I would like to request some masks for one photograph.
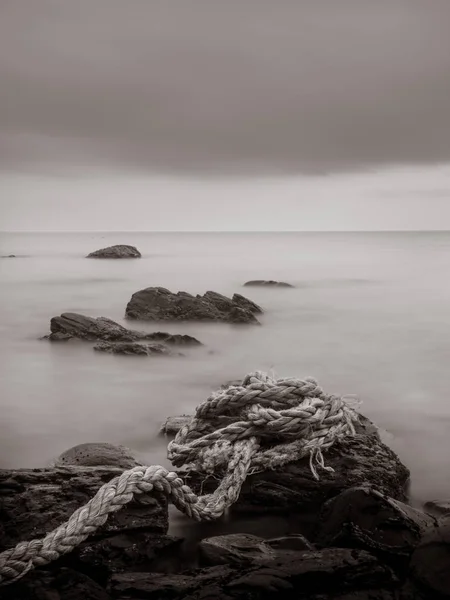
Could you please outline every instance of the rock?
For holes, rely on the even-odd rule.
[[[101,486],[123,472],[124,468],[108,467],[87,467],[67,466],[43,469],[0,470],[0,508],[1,516],[0,539],[0,551],[14,547],[18,542],[40,538],[63,523],[79,508],[92,499]],[[155,492],[144,497],[144,503],[133,500],[119,511],[110,514],[106,523],[97,530],[95,539],[107,539],[123,533],[130,534],[136,531],[157,534],[166,534],[168,526],[168,517],[167,498],[161,494]],[[86,549],[93,542],[90,537],[81,547]],[[66,557],[72,557],[80,550],[75,550]]]
[[[184,540],[180,538],[141,531],[125,532],[99,540],[93,539],[86,545],[81,546],[75,557],[71,557],[71,564],[79,570],[90,576],[98,583],[106,587],[112,574],[130,570],[134,571],[163,572],[167,569],[171,569],[176,565],[177,557],[181,552],[181,546]]]
[[[242,303],[211,291],[207,292],[202,296],[198,295],[195,297],[185,292],[173,293],[163,287],[151,287],[138,291],[133,295],[126,308],[126,316],[131,319],[137,319],[154,321],[163,320],[178,320],[215,321],[233,323],[248,323],[257,324],[258,322],[255,316],[256,309],[250,306],[243,308]]]
[[[258,305],[252,301],[245,297],[239,294],[233,294],[232,301],[237,305],[243,309],[251,312],[254,314],[262,314],[263,312],[262,308]]]
[[[202,561],[205,565],[213,565],[228,564],[238,566],[247,566],[253,563],[258,563],[274,560],[276,556],[276,552],[269,546],[265,542],[263,538],[254,535],[238,533],[207,538],[201,541],[199,546],[200,554]]]
[[[412,554],[410,565],[411,576],[416,584],[425,591],[427,598],[450,598],[450,522],[426,533]]]
[[[435,518],[405,504],[388,497],[372,489],[364,487],[354,487],[344,491],[339,495],[325,503],[319,517],[315,541],[320,545],[326,547],[333,546],[358,547],[383,556],[387,559],[392,556],[397,558],[396,564],[407,563],[414,549],[425,532],[435,528],[438,524]]]
[[[16,583],[0,588],[0,600],[112,600],[112,597],[98,584],[87,576],[72,569],[68,568],[61,568],[57,571],[42,571],[40,570],[32,571]]]
[[[110,591],[115,598],[131,598],[153,600],[271,600],[277,592],[282,593],[285,598],[326,600],[347,598],[352,600],[373,599],[382,600],[395,599],[389,593],[397,584],[395,577],[390,569],[379,562],[375,557],[364,551],[334,548],[313,552],[298,552],[296,557],[286,556],[270,563],[266,564],[235,568],[228,566],[217,566],[171,575],[159,575],[152,573],[130,573],[114,575],[111,579]]]
[[[165,575],[153,573],[131,572],[112,576],[110,586],[115,598],[133,598],[151,600],[173,600],[186,598],[186,595],[211,585],[220,585],[228,579],[234,573],[229,567],[221,566],[207,569],[199,569],[185,573]],[[217,599],[221,600],[222,596]]]
[[[55,462],[56,467],[72,465],[79,466],[108,466],[117,467],[123,469],[129,469],[141,464],[137,460],[132,451],[124,446],[101,442],[97,443],[85,443],[73,447],[61,454]]]
[[[181,428],[187,424],[192,420],[192,416],[186,415],[182,415],[180,416],[168,417],[161,427],[160,433],[167,435],[176,435]]]
[[[424,510],[428,513],[437,517],[444,517],[450,515],[450,501],[446,500],[435,500],[427,502],[424,506]]]
[[[260,564],[274,561],[280,558],[285,560],[289,557],[300,557],[298,553],[315,549],[302,535],[267,540],[254,535],[239,533],[211,537],[204,539],[200,542],[199,549],[202,563],[206,565],[215,565],[226,564],[243,567],[253,564]]]
[[[394,499],[405,501],[409,475],[409,471],[392,450],[382,443],[375,428],[368,419],[360,415],[360,422],[356,424],[356,435],[336,442],[324,455],[325,463],[333,471],[319,470],[319,480],[315,479],[311,472],[308,457],[287,464],[281,468],[259,472],[249,476],[244,484],[238,502],[231,507],[231,512],[266,513],[274,512],[295,513],[304,517],[302,533],[310,537],[319,515],[321,506],[327,501],[350,487],[359,486],[371,487]],[[186,482],[196,490],[203,489],[204,493],[209,492],[217,486],[216,479],[203,475],[190,473]],[[226,425],[226,417],[218,425]]]
[[[293,550],[297,551],[304,550],[315,550],[314,546],[301,534],[293,534],[285,536],[266,540],[265,539],[265,543],[275,550],[278,551],[282,551]]]
[[[16,255],[12,254],[8,255],[5,255],[0,258],[16,258]]]
[[[103,248],[93,252],[87,255],[87,258],[102,258],[109,259],[132,258],[141,258],[141,254],[134,246],[126,245],[116,245],[104,248]]]
[[[285,282],[281,282],[270,280],[252,280],[245,283],[244,286],[257,286],[272,287],[276,287],[293,288],[294,286],[290,284]]]
[[[63,313],[61,316],[52,318],[50,324],[51,334],[47,337],[52,341],[68,340],[73,338],[91,341],[122,342],[153,341],[173,345],[195,346],[201,344],[196,338],[186,335],[171,334],[162,332],[154,332],[150,333],[128,329],[110,319],[104,317],[94,318],[75,313]]]
[[[94,350],[107,353],[127,355],[156,356],[156,355],[177,356],[183,356],[183,354],[174,352],[168,347],[163,344],[155,343],[123,342],[109,342],[103,341],[98,343],[94,346]]]

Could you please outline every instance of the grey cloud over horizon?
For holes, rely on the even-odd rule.
[[[7,170],[62,168],[79,164],[89,166],[116,166],[122,169],[208,173],[293,173],[353,169],[394,164],[435,163],[450,161],[450,2],[446,0],[219,0],[3,0],[0,11],[0,169]]]

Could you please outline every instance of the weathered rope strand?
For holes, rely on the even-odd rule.
[[[310,469],[314,477],[318,478],[317,469],[333,470],[325,465],[323,453],[342,437],[355,434],[354,423],[358,418],[357,413],[338,397],[325,394],[312,377],[302,380],[290,378],[276,380],[260,371],[246,376],[241,385],[212,393],[208,399],[198,407],[194,418],[178,432],[175,438],[168,446],[168,457],[174,465],[206,474],[220,473],[221,482],[212,494],[197,496],[176,473],[159,466],[140,466],[126,471],[101,487],[93,498],[85,505],[76,510],[66,522],[47,534],[43,539],[19,543],[15,547],[0,554],[0,585],[15,582],[35,567],[47,564],[71,551],[105,523],[110,513],[117,511],[136,497],[156,491],[165,494],[179,510],[195,520],[213,520],[218,518],[238,499],[243,484],[248,474],[258,471],[278,468],[290,462],[309,456]]]

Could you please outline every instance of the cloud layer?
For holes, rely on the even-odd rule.
[[[369,165],[445,162],[450,159],[450,121],[448,114],[450,91],[450,2],[446,0],[339,0],[81,0],[4,0],[0,12],[0,159],[2,170],[39,170],[113,166],[117,169],[197,173],[278,174],[365,168]]]

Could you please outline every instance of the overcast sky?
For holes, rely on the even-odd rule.
[[[330,228],[330,202],[336,229],[364,228],[368,213],[381,228],[415,228],[418,220],[426,227],[450,228],[450,184],[445,165],[450,163],[450,0],[1,0],[0,9],[0,229],[96,229],[95,211],[103,211],[103,229],[142,229],[142,217],[150,223],[148,229],[204,228],[242,228],[236,216],[241,210],[253,215],[254,228],[285,228],[290,218],[268,218],[265,211],[290,211],[299,229]],[[142,212],[131,217],[128,201]]]

